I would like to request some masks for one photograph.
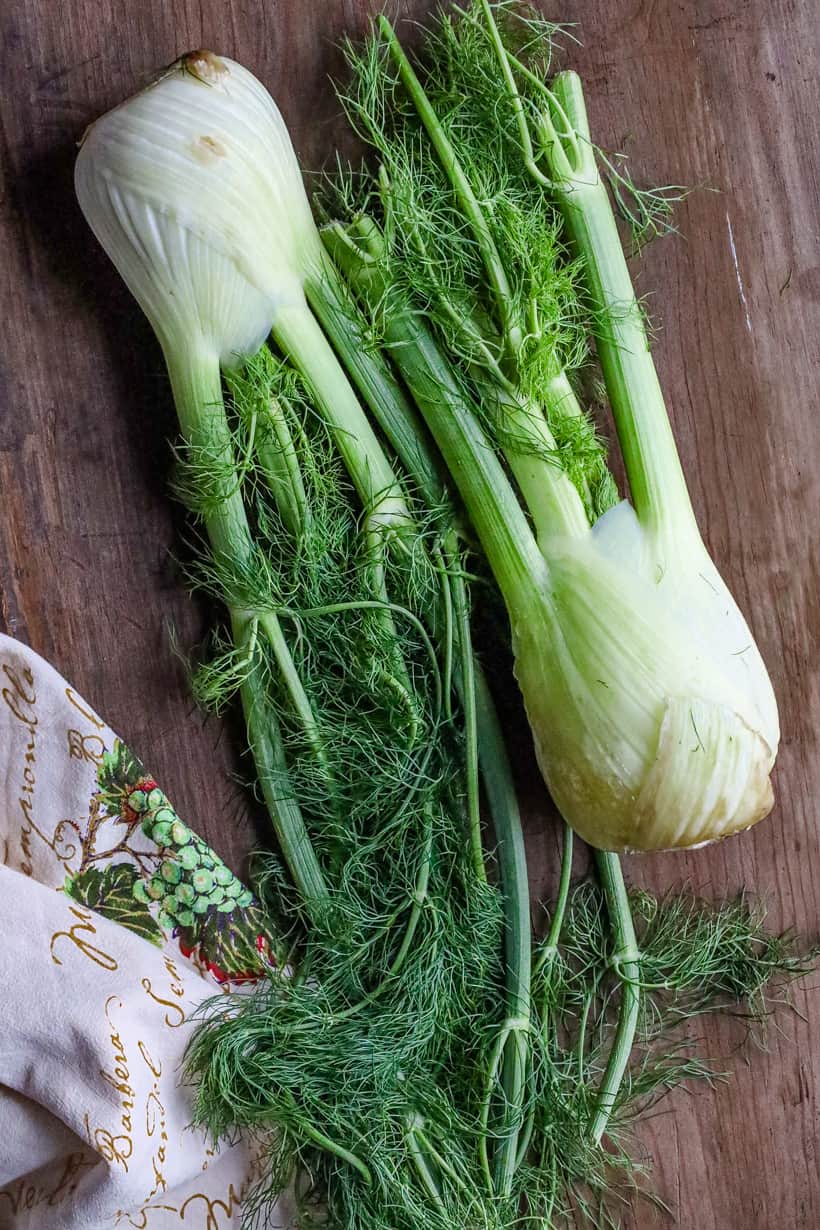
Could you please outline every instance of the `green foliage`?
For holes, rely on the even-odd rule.
[[[603,163],[614,201],[619,215],[628,226],[632,242],[632,255],[639,253],[646,244],[657,238],[677,233],[674,217],[676,206],[683,202],[691,191],[681,184],[642,188],[634,183],[624,155],[612,158],[597,148],[598,157]]]
[[[476,1169],[476,1076],[459,1053],[439,1048],[442,1030],[458,1047],[459,1022],[447,1017],[455,1000],[453,983],[432,988],[422,969],[431,957],[426,940],[402,976],[398,997],[349,1005],[338,978],[325,968],[303,979],[277,976],[260,995],[235,999],[231,1018],[222,1013],[198,1034],[189,1060],[199,1079],[199,1111],[217,1135],[238,1123],[254,1128],[278,1126],[269,1179],[254,1195],[249,1224],[296,1174],[302,1174],[300,1226],[345,1228],[475,1227],[484,1230],[523,1230],[527,1227],[618,1227],[624,1202],[637,1197],[655,1202],[646,1164],[635,1156],[634,1128],[637,1115],[676,1087],[721,1079],[719,1073],[695,1054],[682,1026],[705,1011],[725,1011],[752,1024],[765,1022],[771,995],[812,966],[816,954],[802,951],[791,937],[766,930],[763,912],[742,898],[716,906],[684,892],[659,900],[644,892],[631,895],[641,951],[642,1009],[632,1061],[610,1120],[605,1151],[592,1141],[589,1128],[617,1020],[617,985],[609,924],[600,888],[588,880],[573,889],[556,948],[540,963],[533,987],[533,1063],[527,1107],[529,1141],[507,1200],[489,1196]],[[481,970],[465,969],[472,989],[467,995],[479,1033],[494,1011]],[[420,1138],[436,1181],[437,1198],[419,1190],[412,1177],[413,1144]],[[468,925],[490,926],[481,914],[490,902],[477,895]],[[486,1057],[490,1036],[486,1034],[474,1052]],[[471,940],[461,932],[465,954]],[[424,1120],[420,1137],[411,1130]]]
[[[499,316],[480,251],[440,159],[434,151],[383,42],[374,35],[362,49],[346,48],[353,81],[341,97],[352,123],[375,153],[380,163],[379,183],[345,173],[330,184],[323,205],[326,214],[368,212],[381,219],[388,245],[382,269],[388,289],[383,310],[389,314],[392,295],[406,296],[440,335],[450,353],[474,387],[491,435],[502,448],[541,455],[561,466],[576,483],[593,520],[617,499],[606,465],[606,452],[591,417],[544,395],[545,388],[561,373],[577,371],[588,362],[589,310],[582,291],[579,265],[566,253],[560,220],[553,203],[526,171],[493,47],[476,4],[445,14],[424,41],[419,71],[427,97],[478,201],[509,286],[503,320]],[[501,5],[508,41],[543,70],[549,60],[555,28],[517,5]],[[556,445],[549,449],[527,421],[545,414]],[[509,416],[509,396],[519,403],[521,414]]]
[[[465,1230],[580,1224],[616,1225],[620,1200],[629,1192],[648,1190],[630,1140],[637,1110],[683,1082],[715,1079],[710,1067],[681,1047],[678,1026],[693,1015],[718,1008],[762,1014],[764,987],[805,968],[788,939],[767,934],[760,915],[744,901],[713,908],[687,895],[659,901],[645,893],[631,899],[641,948],[642,1009],[634,1058],[613,1110],[606,1151],[592,1143],[590,1126],[617,1019],[619,983],[603,894],[591,881],[573,890],[555,950],[539,955],[533,987],[532,1066],[520,1125],[526,1145],[509,1196],[492,1195],[480,1162],[481,1119],[503,1008],[503,915],[499,890],[478,877],[468,853],[461,716],[449,717],[443,699],[444,654],[424,631],[441,579],[423,546],[435,546],[449,528],[439,513],[420,514],[419,550],[395,542],[383,564],[397,624],[386,627],[372,603],[371,562],[347,482],[302,384],[266,352],[231,380],[237,453],[250,459],[242,483],[263,565],[254,577],[211,559],[196,569],[196,579],[232,604],[240,598],[279,615],[316,724],[309,738],[261,626],[250,648],[283,731],[288,773],[280,788],[295,792],[331,887],[331,909],[324,926],[297,928],[298,904],[273,854],[257,856],[258,894],[291,930],[292,958],[250,996],[221,997],[205,1010],[188,1054],[187,1071],[196,1084],[196,1118],[219,1138],[242,1126],[269,1140],[268,1172],[247,1207],[248,1224],[263,1224],[269,1202],[293,1181],[300,1198],[299,1225],[355,1230]],[[254,457],[265,439],[262,408],[272,396],[285,408],[306,502],[298,533],[289,533]],[[195,679],[200,697],[220,707],[241,685],[249,664],[226,642]],[[500,1096],[491,1085],[490,1151]]]
[[[134,893],[134,885],[141,881],[138,869],[131,863],[108,864],[103,870],[92,867],[77,875],[66,879],[65,890],[73,899],[158,946],[163,942],[163,932],[151,914],[147,903],[138,899]]]
[[[451,525],[443,510],[417,508],[416,538],[394,537],[376,560],[346,477],[302,382],[266,351],[231,379],[234,448],[247,461],[240,485],[255,535],[254,569],[206,556],[191,572],[192,579],[225,601],[257,612],[258,632],[242,650],[224,641],[194,679],[199,699],[221,708],[253,670],[280,725],[287,773],[274,787],[296,796],[331,892],[327,918],[305,932],[295,926],[298,906],[270,855],[256,860],[265,900],[272,883],[292,935],[298,977],[277,974],[251,997],[236,998],[228,1014],[223,996],[206,1015],[189,1052],[188,1069],[197,1082],[197,1117],[218,1137],[236,1126],[278,1127],[270,1158],[273,1185],[296,1174],[311,1176],[305,1207],[320,1198],[341,1226],[363,1227],[437,1225],[416,1142],[433,1142],[446,1165],[464,1173],[471,1208],[484,1188],[475,1142],[487,1057],[504,1006],[503,923],[500,894],[475,868],[470,850],[463,724],[451,696],[454,627],[441,617],[442,547]],[[296,533],[289,530],[258,454],[267,447],[288,447],[298,466],[304,502]],[[308,730],[264,626],[271,615],[278,620],[312,717]],[[267,433],[266,407],[275,401],[288,422],[288,442]],[[180,481],[196,490],[203,469],[195,458]],[[389,601],[375,601],[374,567]]]
[[[126,823],[135,823],[136,813],[130,802],[131,793],[140,786],[148,784],[148,788],[155,785],[141,762],[120,739],[116,739],[112,748],[104,753],[97,770],[98,796],[99,801],[109,815],[118,816]]]
[[[616,1227],[624,1200],[638,1195],[654,1201],[645,1166],[636,1161],[634,1135],[636,1117],[674,1088],[696,1081],[715,1082],[721,1075],[696,1054],[683,1026],[705,1012],[726,1012],[762,1029],[774,997],[783,995],[787,981],[808,972],[816,962],[816,951],[803,949],[792,936],[773,933],[765,926],[765,912],[744,897],[715,905],[684,891],[659,899],[644,891],[631,894],[632,911],[640,950],[641,1008],[632,1059],[608,1125],[606,1151],[594,1145],[584,1128],[594,1113],[594,1094],[608,1058],[617,1019],[617,973],[614,968],[611,935],[602,894],[593,882],[582,883],[572,891],[557,950],[545,955],[533,984],[533,999],[540,1020],[533,1034],[536,1048],[531,1103],[534,1122],[530,1154],[519,1174],[521,1194],[536,1225]]]

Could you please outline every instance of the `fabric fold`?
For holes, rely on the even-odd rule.
[[[240,1227],[242,1199],[258,1177],[253,1147],[245,1139],[219,1148],[192,1126],[192,1093],[180,1081],[180,1068],[196,1008],[224,989],[263,978],[276,959],[277,942],[254,895],[175,811],[169,798],[136,756],[54,669],[21,643],[0,635],[0,924],[4,935],[0,958],[0,1230],[104,1230],[117,1227],[163,1230],[181,1226]],[[282,1205],[280,1226],[289,1225],[289,1211]]]

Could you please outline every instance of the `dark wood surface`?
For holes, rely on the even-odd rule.
[[[337,38],[360,30],[378,0],[3,0],[0,4],[0,305],[0,627],[30,643],[62,670],[148,762],[183,812],[226,856],[239,865],[254,833],[230,730],[195,713],[167,634],[173,625],[185,646],[202,633],[203,615],[186,597],[171,560],[182,529],[166,493],[173,415],[157,345],[82,221],[72,194],[73,145],[88,122],[186,49],[205,46],[239,59],[260,76],[280,102],[305,167],[319,168],[341,130],[327,75],[340,71]],[[752,623],[780,696],[783,726],[775,815],[748,835],[697,853],[628,860],[629,877],[656,890],[686,881],[716,896],[748,886],[770,900],[772,922],[818,931],[820,757],[818,530],[820,526],[820,414],[818,410],[818,19],[814,0],[560,0],[549,15],[579,24],[572,62],[586,77],[594,131],[602,145],[630,152],[641,179],[704,185],[680,211],[681,239],[665,239],[648,250],[637,271],[659,329],[656,352],[696,510],[712,551]],[[704,1049],[732,1072],[729,1085],[691,1097],[680,1092],[641,1130],[662,1195],[685,1230],[769,1230],[820,1226],[816,1103],[820,1073],[817,979],[809,978],[769,1031],[767,1052],[738,1048],[744,1033],[737,1021],[703,1025]],[[556,848],[554,824],[529,756],[521,767],[536,891],[551,883]],[[664,1223],[645,1206],[623,1222],[634,1229]],[[399,16],[422,16],[433,0],[392,4]]]

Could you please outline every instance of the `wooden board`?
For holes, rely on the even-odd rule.
[[[3,330],[0,352],[0,627],[28,641],[66,674],[149,763],[185,816],[238,865],[253,837],[247,799],[235,780],[237,743],[230,728],[195,714],[167,634],[173,626],[186,647],[203,631],[203,614],[188,601],[171,559],[182,526],[166,494],[173,415],[158,349],[147,327],[86,229],[71,193],[74,144],[88,122],[185,50],[203,45],[237,58],[258,74],[279,100],[305,166],[319,168],[341,131],[327,75],[341,70],[336,40],[361,29],[374,0],[5,0],[0,7],[0,265]],[[817,10],[810,0],[562,0],[549,14],[576,25],[583,43],[571,57],[587,80],[594,134],[605,147],[628,151],[642,180],[703,185],[680,212],[682,237],[654,244],[637,269],[659,331],[655,350],[698,516],[717,561],[751,620],[780,697],[783,725],[775,815],[751,834],[691,855],[628,860],[629,877],[658,891],[687,880],[710,894],[726,894],[748,885],[771,903],[773,923],[817,931],[819,904],[820,597],[817,537],[820,518],[820,418],[817,401],[820,271],[818,240]],[[820,1042],[812,977],[769,1030],[768,1053],[746,1047],[738,1022],[703,1023],[704,1050],[732,1072],[729,1085],[691,1098],[680,1092],[642,1129],[660,1190],[682,1228],[764,1230],[820,1226],[820,1182],[816,1146]],[[556,848],[554,823],[529,757],[521,764],[535,888],[550,884]],[[404,0],[389,7],[403,16],[422,16],[433,0]],[[662,1224],[646,1206],[623,1220],[631,1228]]]

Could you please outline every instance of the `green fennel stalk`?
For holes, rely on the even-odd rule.
[[[236,485],[232,435],[225,415],[219,370],[206,359],[169,362],[169,372],[181,428],[188,448],[206,460],[210,472],[203,511],[206,531],[215,556],[241,571],[252,572],[256,565],[254,545],[241,495]],[[266,700],[264,684],[250,650],[251,665],[241,683],[241,699],[259,782],[271,815],[281,849],[309,914],[324,910],[328,903],[328,888],[309,838],[297,799],[286,784],[287,770],[276,716]],[[275,615],[268,612],[262,617],[262,629],[291,688],[292,698],[308,732],[313,732],[313,719]],[[228,606],[235,645],[240,652],[246,651],[263,614],[236,601]],[[221,487],[214,495],[214,485]]]

